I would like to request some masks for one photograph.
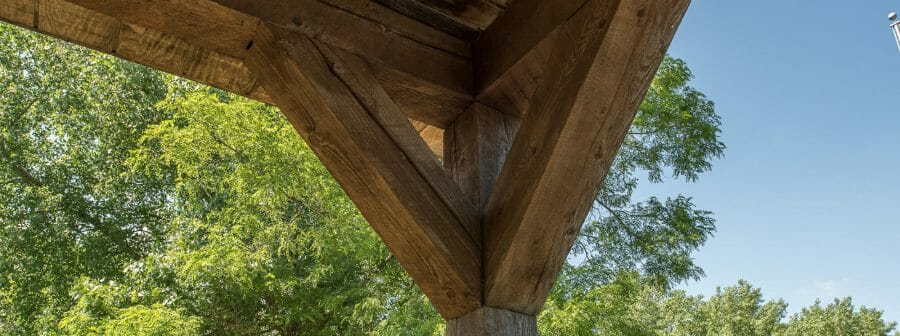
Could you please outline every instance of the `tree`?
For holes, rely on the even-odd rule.
[[[128,279],[123,283],[101,283],[103,289],[120,295],[120,299],[102,304],[101,314],[75,307],[64,321],[81,321],[96,330],[121,319],[119,312],[136,307],[163,307],[179,314],[169,314],[182,325],[196,319],[204,333],[227,335],[364,334],[387,327],[380,324],[394,313],[412,305],[420,315],[437,316],[420,294],[327,171],[277,110],[245,99],[198,90],[164,102],[159,106],[173,117],[147,129],[128,163],[138,173],[174,182],[163,191],[171,201],[170,234],[165,248],[130,266]]]
[[[764,302],[761,290],[753,287],[746,281],[740,281],[737,285],[724,288],[718,288],[715,294],[704,303],[700,297],[689,299],[684,293],[679,291],[670,296],[664,303],[669,309],[676,308],[675,314],[671,315],[677,318],[667,321],[672,327],[672,335],[700,335],[747,336],[767,336],[772,335],[781,328],[781,321],[784,317],[787,306],[782,300]],[[692,301],[696,306],[681,311],[682,303]]]
[[[784,331],[775,335],[784,336],[818,335],[825,336],[886,336],[896,329],[896,322],[886,323],[882,318],[882,312],[874,309],[863,307],[857,310],[852,303],[852,299],[848,297],[843,299],[837,299],[823,308],[819,300],[813,306],[805,308],[799,313],[791,317]],[[898,331],[894,336],[900,335]]]
[[[883,321],[881,311],[865,308],[855,309],[850,298],[837,299],[826,307],[822,307],[818,300],[814,305],[804,308],[785,322],[787,306],[781,299],[764,302],[760,289],[754,287],[745,281],[740,281],[737,285],[717,289],[716,294],[704,301],[701,296],[692,297],[679,290],[671,293],[661,302],[666,312],[666,331],[662,335],[680,336],[709,335],[727,335],[800,336],[812,335],[835,336],[839,335],[888,336],[895,330],[896,323]]]
[[[159,181],[145,179],[129,174],[125,161],[144,129],[167,118],[166,113],[153,106],[166,95],[163,74],[139,66],[115,60],[44,37],[0,25],[0,200],[0,334],[36,334],[36,330],[54,324],[59,315],[73,304],[68,291],[82,276],[109,280],[121,278],[124,264],[140,259],[163,238],[160,217],[164,216],[164,195],[158,192]]]
[[[690,198],[681,195],[663,200],[653,196],[644,202],[634,202],[633,195],[641,179],[638,174],[647,173],[645,180],[651,183],[665,182],[663,176],[668,173],[672,179],[698,180],[699,175],[712,167],[712,160],[722,156],[725,146],[719,140],[721,118],[715,113],[714,104],[688,83],[694,77],[684,62],[668,56],[663,62],[597,197],[593,211],[575,244],[570,261],[575,261],[565,268],[554,294],[555,298],[565,299],[601,284],[610,283],[623,272],[640,271],[641,275],[649,278],[666,287],[687,279],[697,279],[703,274],[701,269],[692,262],[691,253],[702,246],[715,229],[715,222],[711,212],[697,209]]]
[[[0,243],[0,333],[13,335],[50,334],[218,335],[353,334],[409,335],[440,334],[443,322],[317,159],[277,109],[0,24]],[[761,292],[743,281],[706,299],[670,289],[677,283],[703,275],[690,257],[714,232],[712,213],[697,208],[688,196],[633,198],[639,183],[661,183],[672,179],[697,180],[726,149],[719,139],[720,121],[710,100],[689,85],[692,75],[683,61],[669,57],[663,63],[603,186],[590,216],[540,318],[541,331],[549,335],[839,335],[887,335],[895,327],[882,321],[880,312],[840,301],[825,307],[816,304],[784,323],[785,305],[781,300],[763,301]]]
[[[780,336],[835,335],[896,336],[900,333],[893,333],[897,324],[884,322],[880,311],[866,308],[855,309],[849,298],[838,300],[824,308],[818,302],[785,321],[787,305],[782,299],[764,300],[761,290],[744,281],[740,281],[735,285],[717,289],[716,293],[707,299],[701,296],[692,296],[680,290],[669,290],[659,286],[652,278],[641,278],[635,272],[621,276],[616,282],[593,289],[586,295],[581,295],[558,305],[551,305],[542,315],[541,333],[548,335],[709,336]]]
[[[4,26],[2,32],[4,87],[15,94],[4,94],[8,125],[4,130],[5,204],[3,239],[19,243],[5,245],[3,295],[9,297],[0,322],[4,331],[25,334],[87,324],[99,331],[124,311],[140,316],[199,321],[202,331],[225,333],[307,330],[397,331],[392,325],[423,325],[418,332],[435,331],[441,321],[380,243],[330,177],[281,116],[271,108],[180,81],[134,65]],[[706,98],[686,85],[690,75],[682,61],[667,58],[637,118],[634,127],[597,203],[612,213],[589,224],[577,250],[587,262],[568,270],[556,297],[561,300],[611,282],[618,271],[638,269],[672,283],[699,273],[687,256],[713,229],[708,213],[694,209],[688,198],[630,204],[637,169],[651,170],[651,179],[659,183],[662,170],[672,166],[676,175],[692,179],[709,167],[708,159],[720,155],[723,146],[717,142],[718,120]],[[82,302],[96,290],[121,296],[115,300]],[[668,234],[666,241],[647,238]],[[678,147],[700,145],[690,151]]]
[[[591,335],[614,336],[620,335],[639,336],[647,336],[658,335],[658,331],[663,329],[662,308],[659,303],[663,292],[656,288],[645,284],[635,272],[622,274],[612,283],[595,287],[582,295],[578,295],[564,301],[551,301],[541,314],[539,326],[542,335]]]

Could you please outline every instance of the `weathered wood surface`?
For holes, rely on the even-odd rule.
[[[517,0],[501,17],[474,42],[475,64],[477,71],[476,85],[478,100],[505,113],[517,115],[527,112],[543,71],[547,68],[557,33],[562,23],[569,19],[587,0],[561,0],[555,1],[533,0]]]
[[[525,117],[487,207],[484,220],[485,276],[485,304],[528,314],[539,313],[621,142],[690,1],[686,0],[590,0],[560,26],[551,57],[553,63],[548,65],[530,108]]]
[[[208,49],[203,48],[166,33],[136,25],[74,5],[67,1],[55,0],[3,0],[0,4],[0,17],[5,21],[93,49],[216,87],[265,102],[270,100],[243,65],[240,59]]]
[[[286,30],[303,34],[363,58],[373,65],[373,70],[407,115],[414,119],[442,128],[464,110],[472,101],[472,72],[468,44],[417,21],[396,19],[388,20],[389,16],[375,16],[375,11],[365,9],[346,1],[341,2],[345,7],[337,7],[315,0],[273,0],[262,2],[254,0],[214,0],[219,4],[243,13],[247,13]],[[350,7],[353,11],[343,10]]]
[[[447,336],[538,336],[538,331],[535,317],[511,311],[489,307],[483,307],[479,309],[459,318],[447,321]]]
[[[233,57],[241,58],[245,55],[253,33],[260,20],[252,16],[231,10],[209,1],[169,0],[121,0],[117,1],[99,0],[67,0],[71,3],[102,14],[116,18],[124,22],[154,29],[190,42],[195,46],[212,50]],[[39,7],[38,14],[42,12]]]
[[[148,28],[82,7],[63,0],[3,0],[0,4],[0,19],[30,29],[99,51],[267,103],[273,102],[243,64],[242,59],[203,47],[171,34]],[[420,129],[439,158],[442,154],[443,138],[435,135],[441,131],[432,124],[445,125],[470,104],[472,97],[452,94],[425,86],[413,90],[408,87],[407,75],[379,67],[381,83],[397,102],[408,117],[429,120]],[[437,40],[443,33],[416,30],[422,35],[435,34],[435,41],[445,43],[458,51],[466,44],[458,45],[449,42],[457,39]],[[99,7],[106,3],[108,12],[122,11],[124,17],[132,17],[128,10],[105,1],[90,4]],[[370,9],[370,15],[382,15],[386,14]],[[140,22],[149,23],[153,20],[138,17]],[[230,54],[241,54],[232,49]],[[167,28],[171,31],[181,31],[174,28]],[[248,42],[240,48],[246,49]]]
[[[430,25],[452,35],[467,39],[475,37],[492,23],[503,10],[505,5],[505,1],[499,3],[494,1],[480,0],[461,1],[457,0],[373,0],[419,21]]]
[[[500,173],[519,126],[519,118],[501,113],[481,104],[476,103],[451,124],[444,134],[444,165],[460,186],[473,200],[479,209],[483,209],[488,200],[495,182]]]
[[[539,313],[630,123],[690,0],[204,0],[0,0],[0,19],[184,77],[279,106],[325,164],[405,268],[448,321],[450,335],[534,335],[534,316]]]
[[[429,147],[437,159],[444,161],[444,138],[445,130],[414,120],[410,120],[413,126]]]
[[[428,152],[426,145],[369,72],[366,65],[351,54],[346,54],[302,35],[291,34],[273,26],[261,25],[246,63],[291,122],[346,191],[365,217],[445,318],[455,318],[480,307],[482,290],[480,236],[477,211]]]
[[[472,103],[472,73],[469,43],[437,30],[425,24],[361,1],[343,0],[274,0],[262,2],[251,0],[163,0],[157,1],[135,0],[67,0],[72,3],[90,10],[134,25],[153,28],[199,47],[241,59],[251,43],[253,30],[261,22],[266,22],[307,35],[364,58],[375,66],[375,73],[410,118],[442,128]]]

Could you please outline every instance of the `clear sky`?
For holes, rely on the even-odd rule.
[[[687,61],[697,78],[692,84],[715,101],[723,122],[723,139],[728,147],[724,158],[715,162],[713,169],[694,184],[670,183],[642,187],[641,193],[664,195],[683,194],[693,197],[698,207],[715,211],[719,232],[694,256],[707,273],[707,278],[683,287],[693,294],[711,295],[717,286],[730,285],[743,278],[762,289],[767,298],[785,298],[793,312],[821,298],[852,296],[857,304],[881,308],[888,320],[900,321],[900,159],[900,55],[888,27],[887,13],[900,10],[900,0],[744,1],[694,0],[669,52]]]

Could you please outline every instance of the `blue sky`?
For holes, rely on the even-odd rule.
[[[900,321],[900,196],[900,55],[888,27],[887,13],[900,9],[900,0],[747,1],[694,0],[669,52],[687,62],[697,77],[692,84],[713,99],[723,120],[723,139],[729,150],[698,183],[670,183],[642,186],[641,194],[693,196],[698,207],[715,211],[719,232],[694,256],[707,273],[706,279],[682,287],[695,294],[711,295],[717,286],[732,285],[742,278],[761,288],[768,298],[785,298],[793,312],[819,298],[829,302],[833,297],[852,296],[857,304],[881,308],[888,320]]]

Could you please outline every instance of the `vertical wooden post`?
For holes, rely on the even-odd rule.
[[[511,146],[519,125],[519,118],[503,114],[479,103],[475,103],[449,125],[444,134],[444,165],[465,193],[471,196],[474,203],[479,209],[483,209],[487,202],[494,184],[499,175]]]
[[[470,196],[477,207],[482,210],[487,203],[494,185],[501,171],[518,129],[520,122],[518,117],[503,114],[479,103],[475,103],[448,126],[444,134],[444,165],[464,192]],[[465,315],[447,322],[447,336],[483,336],[492,335],[515,336],[529,336],[538,335],[535,316],[507,310],[484,306]]]
[[[447,322],[447,336],[537,336],[538,332],[535,316],[528,315],[516,312],[500,309],[485,306],[462,317]]]

